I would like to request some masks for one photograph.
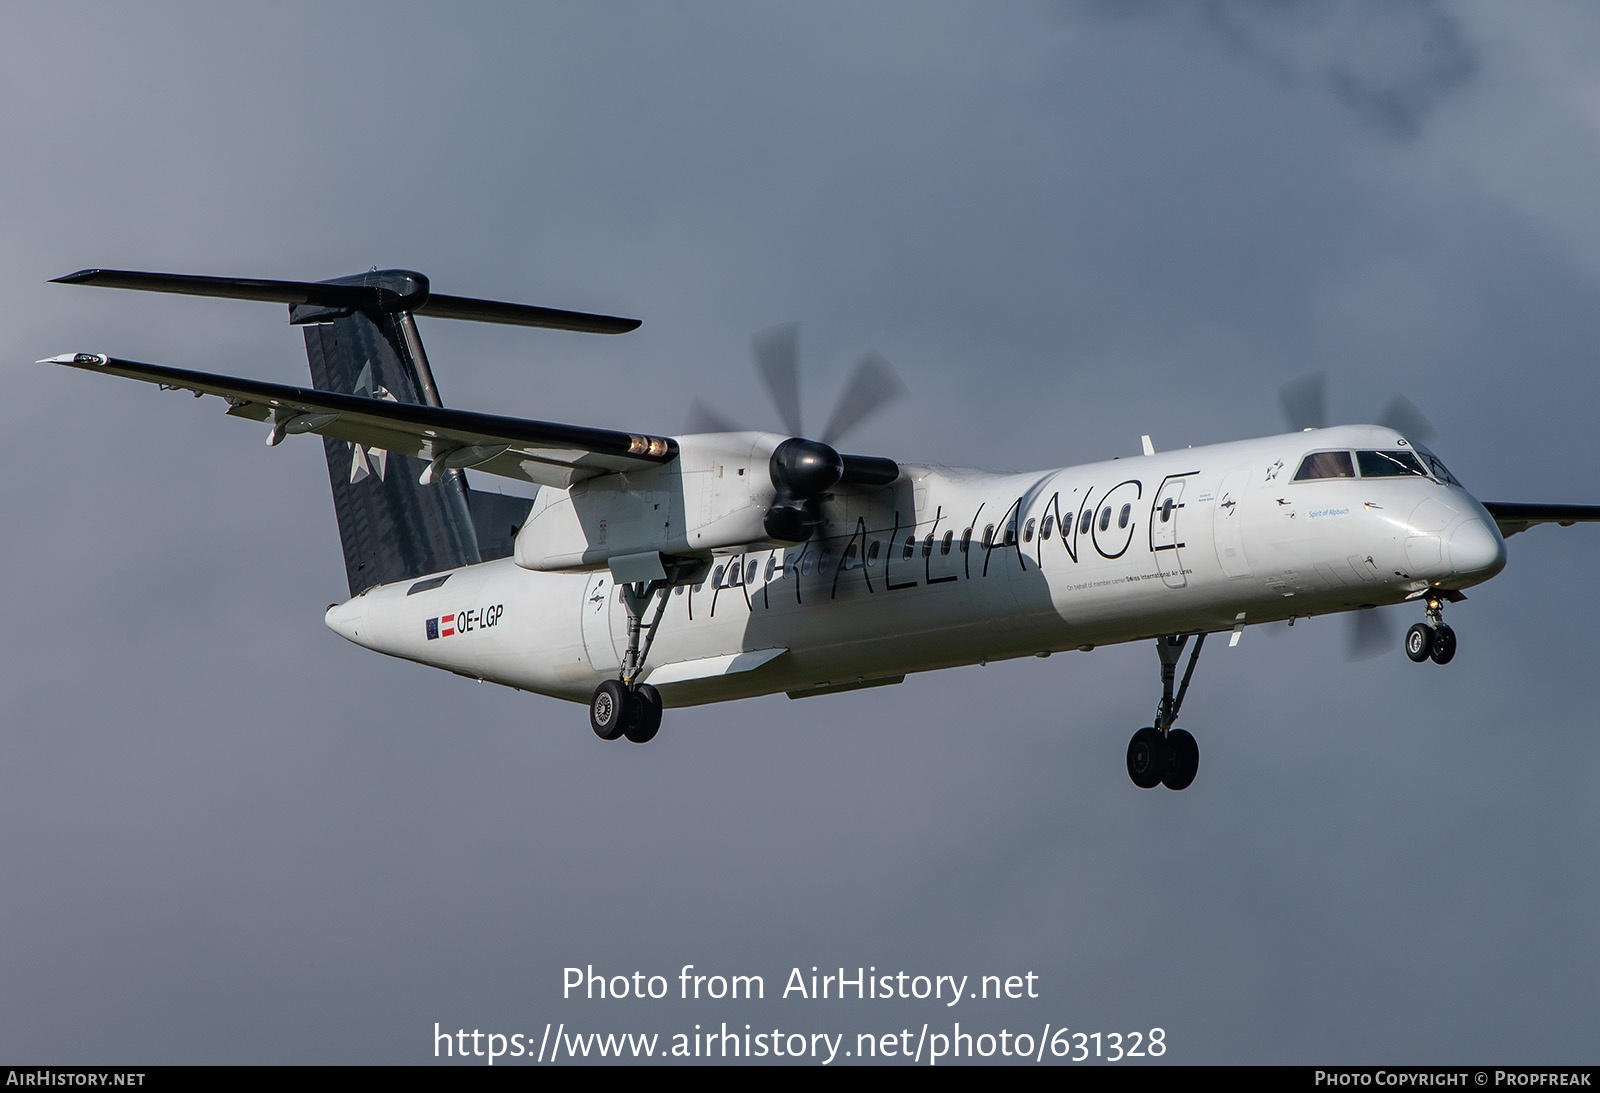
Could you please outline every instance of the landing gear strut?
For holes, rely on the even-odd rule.
[[[1430,659],[1442,665],[1450,662],[1456,652],[1457,640],[1454,631],[1442,621],[1442,601],[1448,594],[1429,593],[1425,601],[1426,622],[1414,624],[1406,633],[1405,652],[1409,659],[1418,664]]]
[[[1197,743],[1191,733],[1173,727],[1189,685],[1206,635],[1198,634],[1181,682],[1174,693],[1176,666],[1189,639],[1189,635],[1166,635],[1157,639],[1163,691],[1154,726],[1142,728],[1133,735],[1127,752],[1127,766],[1130,779],[1141,788],[1151,788],[1161,783],[1174,790],[1182,790],[1192,784],[1198,770],[1199,752]]]
[[[674,583],[670,578],[638,584],[621,585],[622,599],[628,619],[628,642],[619,680],[605,680],[597,687],[591,700],[591,728],[601,740],[614,740],[623,736],[635,743],[647,743],[657,735],[662,720],[663,706],[661,696],[655,687],[637,682],[644,661],[653,642]],[[643,616],[652,599],[657,601],[647,628],[643,622]]]

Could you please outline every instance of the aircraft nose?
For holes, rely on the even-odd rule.
[[[1477,581],[1487,580],[1500,572],[1506,563],[1506,552],[1504,542],[1496,526],[1484,518],[1468,518],[1457,525],[1450,535],[1448,546],[1448,554],[1452,568],[1457,575]]]

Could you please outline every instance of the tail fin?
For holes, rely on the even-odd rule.
[[[511,555],[516,532],[530,510],[532,500],[470,490],[464,470],[448,470],[427,486],[419,481],[425,465],[417,459],[323,438],[351,596],[370,587]],[[427,278],[409,271],[375,271],[319,284],[367,289],[360,307],[339,307],[311,301],[290,306],[291,323],[304,326],[304,339],[315,388],[416,404],[442,405],[411,310],[429,302]],[[513,313],[523,306],[464,300],[483,309],[501,308]],[[489,315],[461,314],[459,318],[494,318]]]
[[[288,303],[291,323],[302,326],[314,386],[325,390],[437,407],[442,406],[412,314],[607,334],[628,332],[640,324],[632,319],[431,293],[427,277],[410,270],[377,271],[316,283],[95,269],[86,269],[54,280],[63,283]],[[531,507],[531,500],[470,490],[462,470],[448,470],[427,486],[419,482],[424,465],[415,459],[324,438],[325,451],[352,597],[372,586],[506,556],[512,552],[514,536]]]
[[[373,586],[482,561],[463,472],[450,470],[429,486],[418,483],[424,467],[418,460],[325,438],[324,446],[351,596]],[[306,324],[303,332],[313,385],[320,389],[415,404],[439,404],[410,312],[353,310],[341,315],[313,305],[292,305],[292,322]],[[367,274],[344,283],[367,283],[391,274]]]

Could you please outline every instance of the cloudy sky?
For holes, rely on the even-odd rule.
[[[1325,370],[1335,420],[1368,421],[1397,392],[1425,408],[1450,468],[1483,499],[1600,503],[1593,420],[1600,349],[1600,13],[1587,4],[1212,3],[324,5],[14,4],[0,46],[0,295],[6,512],[0,787],[0,1058],[14,1062],[427,1062],[435,1026],[538,1037],[544,1028],[673,1034],[720,1026],[808,1033],[1163,1030],[1171,1062],[1590,1062],[1600,982],[1599,747],[1592,712],[1600,529],[1543,527],[1511,540],[1507,571],[1448,612],[1462,645],[1450,667],[1345,658],[1339,619],[1248,632],[1238,648],[1207,650],[1183,713],[1203,748],[1198,782],[1183,794],[1132,788],[1122,753],[1160,694],[1155,655],[1143,645],[947,672],[877,691],[795,702],[780,697],[674,712],[651,747],[599,744],[582,709],[385,659],[342,642],[321,621],[346,586],[319,444],[275,447],[215,406],[31,361],[78,349],[294,383],[306,375],[300,339],[278,307],[45,285],[83,266],[313,279],[396,265],[426,271],[439,291],[633,315],[645,326],[619,339],[433,322],[422,329],[447,403],[532,417],[671,433],[697,396],[758,427],[776,423],[749,365],[753,331],[800,321],[807,421],[821,422],[855,358],[876,349],[896,364],[914,395],[852,438],[852,449],[909,459],[1030,470],[1132,453],[1278,432],[1280,384]],[[1037,974],[1037,999],[962,1003],[781,999],[791,968],[941,975]],[[766,977],[761,1002],[563,999],[564,967],[675,977],[682,968]]]

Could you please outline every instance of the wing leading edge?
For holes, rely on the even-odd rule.
[[[1551,523],[1567,526],[1580,522],[1600,522],[1600,506],[1484,502],[1484,507],[1495,521],[1503,537],[1509,537],[1538,524]]]
[[[666,463],[677,456],[677,442],[667,438],[436,407],[271,383],[131,361],[98,354],[64,354],[41,361],[143,381],[167,389],[221,397],[229,403],[227,414],[269,424],[268,444],[277,444],[285,434],[313,433],[372,451],[405,454],[427,462],[421,481],[429,483],[446,470],[468,468],[523,481],[562,488],[601,474],[645,469]]]

